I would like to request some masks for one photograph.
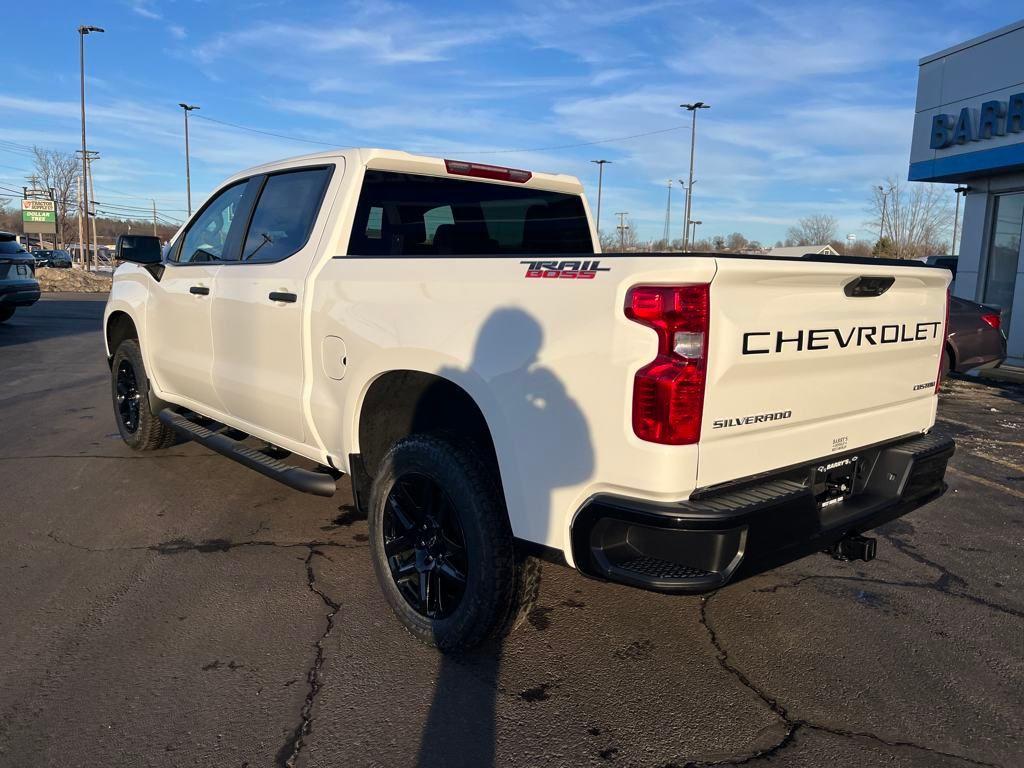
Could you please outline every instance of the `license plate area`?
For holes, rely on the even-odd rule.
[[[812,472],[812,490],[819,509],[824,509],[843,502],[854,493],[855,483],[857,476],[858,462],[859,456],[851,456],[846,458],[833,461],[815,466]]]

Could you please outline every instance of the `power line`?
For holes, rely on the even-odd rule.
[[[213,118],[206,115],[193,115],[193,118],[211,122],[254,133],[300,142],[341,149],[350,148],[354,148],[356,146],[342,145],[310,139],[292,136],[250,127]]]
[[[439,154],[447,154],[460,152],[470,154],[504,154],[549,151],[585,147],[635,139],[682,130],[690,130],[685,124],[646,132],[585,142],[541,147],[509,149],[479,149],[459,148],[451,151],[435,152]],[[250,132],[288,140],[339,149],[356,148],[356,145],[343,145],[268,131],[212,118],[207,115],[192,115],[196,118]]]

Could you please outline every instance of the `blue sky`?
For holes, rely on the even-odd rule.
[[[58,0],[45,8],[16,2],[6,9],[0,92],[0,185],[20,187],[31,161],[18,147],[32,144],[70,150],[80,145],[77,24],[96,24],[108,32],[87,38],[90,147],[103,155],[95,167],[96,195],[101,204],[146,207],[154,197],[163,216],[181,219],[185,207],[181,100],[201,105],[191,125],[193,201],[203,198],[230,172],[267,160],[315,151],[323,146],[232,128],[226,122],[329,144],[388,147],[580,176],[595,202],[597,158],[606,158],[602,227],[609,229],[613,211],[628,211],[645,239],[661,236],[668,178],[686,177],[689,148],[688,120],[677,104],[701,99],[713,106],[699,116],[694,218],[704,221],[698,236],[739,232],[771,244],[800,216],[824,212],[838,217],[842,232],[870,238],[865,222],[869,187],[891,174],[906,177],[919,57],[1016,20],[1011,4],[986,0],[913,2],[624,2],[553,0],[495,3],[286,2],[282,1],[126,0],[75,3]],[[673,237],[680,236],[682,194],[677,183],[673,192]],[[607,139],[595,146],[547,149]],[[634,140],[622,137],[675,128]]]

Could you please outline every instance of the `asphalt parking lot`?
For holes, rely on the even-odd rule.
[[[47,298],[0,329],[0,766],[684,766],[688,765],[901,766],[1023,765],[1024,752],[1024,389],[955,379],[941,396],[939,429],[959,439],[944,498],[880,529],[877,561],[856,566],[817,555],[700,598],[667,597],[587,580],[567,569],[545,565],[539,605],[505,643],[461,658],[442,658],[404,633],[378,594],[366,550],[366,524],[352,517],[347,483],[335,499],[304,497],[191,443],[146,456],[130,452],[115,432],[100,331],[103,296],[65,295]]]

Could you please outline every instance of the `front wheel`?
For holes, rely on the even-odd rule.
[[[0,323],[6,322],[8,320],[14,315],[15,311],[15,307],[0,307]]]
[[[488,466],[469,445],[430,435],[412,435],[396,443],[382,461],[371,491],[369,526],[373,564],[380,587],[399,620],[416,638],[445,652],[468,649],[511,628],[523,597],[523,577],[516,559],[512,532],[500,491]]]
[[[126,444],[135,450],[146,451],[169,447],[175,441],[175,432],[161,421],[150,407],[149,384],[138,342],[128,338],[119,345],[114,355],[111,371],[111,390],[115,417],[120,435]]]

